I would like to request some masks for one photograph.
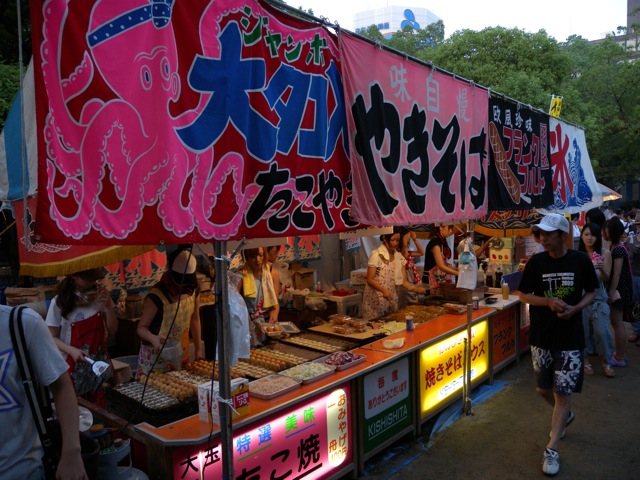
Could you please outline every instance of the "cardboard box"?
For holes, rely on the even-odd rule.
[[[294,285],[295,289],[299,290],[308,289],[315,292],[316,278],[316,270],[311,268],[300,268],[292,271],[292,276],[294,281]]]
[[[336,303],[336,314],[345,315],[352,317],[360,317],[361,313],[362,295],[359,293],[343,296],[328,296],[325,300]]]
[[[219,394],[219,383],[214,381],[213,384],[213,392],[211,389],[212,383],[208,382],[198,386],[198,397],[199,419],[204,422],[220,424],[220,419],[219,404],[217,398]],[[231,379],[231,399],[233,407],[237,412],[237,415],[232,412],[233,420],[250,414],[250,397],[248,385],[248,380],[243,378]]]
[[[351,285],[365,285],[366,281],[367,269],[356,269],[358,270],[354,270],[350,273],[350,277]]]
[[[124,383],[130,382],[132,379],[132,371],[131,366],[127,363],[120,361],[116,358],[111,359],[114,371],[113,380],[114,384],[117,385]]]
[[[489,260],[490,262],[507,264],[516,263],[520,260],[515,256],[515,248],[492,249],[493,248],[489,250]]]

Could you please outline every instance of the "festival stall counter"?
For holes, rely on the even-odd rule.
[[[350,351],[355,355],[364,355],[362,361],[271,399],[250,398],[250,412],[234,420],[234,443],[238,462],[243,458],[251,458],[247,462],[276,473],[285,460],[267,460],[256,445],[261,443],[261,432],[272,431],[274,440],[269,440],[270,451],[293,448],[287,444],[288,432],[300,431],[299,438],[308,441],[311,437],[323,439],[317,446],[321,452],[317,478],[337,478],[354,469],[361,469],[365,460],[404,435],[420,430],[420,424],[460,397],[459,378],[460,351],[466,332],[467,318],[466,314],[446,314],[417,325],[413,331],[400,331]],[[203,478],[221,478],[214,459],[219,457],[219,426],[213,422],[202,421],[198,415],[191,415],[157,427],[146,421],[130,427],[146,447],[148,459],[147,473],[158,478],[186,478],[183,473],[189,469],[203,474]],[[472,312],[472,337],[478,357],[472,365],[477,372],[472,378],[475,385],[491,373],[489,358],[496,345],[489,346],[488,334],[494,318],[514,310],[519,301],[512,295],[508,302],[501,303],[497,309],[483,306]],[[344,449],[338,454],[329,450],[329,437],[337,442],[336,431],[348,433],[339,437]],[[307,433],[304,417],[309,410],[323,413],[322,421],[311,422]],[[339,423],[329,405],[335,405],[336,395],[344,406]],[[434,400],[427,397],[433,390],[441,390]],[[436,347],[436,355],[426,355]],[[110,420],[118,417],[110,412]],[[299,418],[294,425],[287,422]]]
[[[234,421],[234,443],[237,447],[235,451],[237,465],[252,466],[270,474],[277,471],[285,465],[297,469],[300,474],[314,474],[310,478],[338,478],[355,469],[355,416],[354,395],[355,380],[369,370],[391,361],[395,354],[355,348],[351,353],[364,356],[364,361],[344,370],[337,370],[330,375],[269,400],[250,397],[250,414]],[[220,478],[220,474],[211,458],[219,458],[218,436],[219,428],[217,424],[203,421],[195,415],[158,428],[143,422],[135,426],[137,433],[148,436],[149,443],[153,443],[165,463],[155,461],[152,467],[163,479],[172,472],[174,478],[184,478],[185,465],[189,465],[205,478]],[[271,452],[297,451],[299,445],[310,444],[317,453],[305,459],[293,456],[287,463],[287,455],[280,458]],[[211,449],[209,439],[210,435],[215,446]],[[210,460],[198,463],[203,456]],[[291,437],[296,443],[291,449]],[[266,431],[270,438],[265,440]],[[269,454],[264,453],[265,447]]]

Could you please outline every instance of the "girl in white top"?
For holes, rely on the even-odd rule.
[[[398,287],[402,286],[411,292],[426,293],[423,288],[415,286],[407,281],[405,268],[406,260],[401,253],[397,251],[400,240],[400,233],[381,235],[382,245],[371,253],[369,258],[365,289],[363,299],[363,320],[369,320],[391,314],[398,310]]]

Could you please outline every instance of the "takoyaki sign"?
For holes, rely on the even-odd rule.
[[[253,0],[92,0],[35,0],[32,4],[38,132],[39,170],[38,240],[49,243],[178,243],[251,237],[283,236],[344,231],[355,228],[348,218],[350,200],[346,124],[336,37],[319,26],[288,16]]]

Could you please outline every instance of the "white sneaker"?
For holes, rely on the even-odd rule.
[[[557,474],[559,470],[559,457],[558,452],[550,448],[546,448],[543,455],[542,468],[543,473],[552,476]]]

